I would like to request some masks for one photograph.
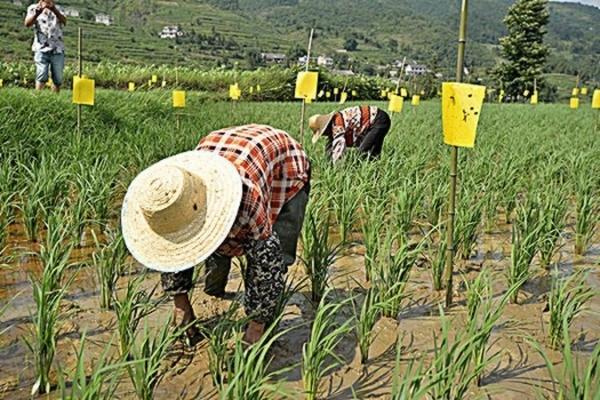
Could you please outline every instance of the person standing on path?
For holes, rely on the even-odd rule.
[[[348,148],[356,147],[360,153],[371,159],[377,159],[381,154],[384,140],[391,127],[391,121],[389,115],[384,111],[374,106],[354,106],[340,111],[324,115],[314,115],[309,120],[309,126],[313,133],[312,143],[316,143],[322,135],[328,139],[327,152],[334,163],[340,159]]]
[[[58,93],[63,82],[63,75],[65,60],[65,49],[62,29],[66,24],[67,20],[59,6],[52,0],[41,0],[36,3],[28,7],[24,23],[26,27],[33,27],[35,35],[32,47],[36,69],[36,90],[42,90],[47,82],[51,73],[53,91]]]
[[[196,150],[176,155],[161,161],[140,173],[130,185],[123,203],[121,221],[125,242],[132,255],[147,268],[160,271],[163,290],[173,299],[175,322],[181,326],[190,326],[196,318],[188,294],[193,286],[193,268],[205,261],[205,293],[217,297],[224,296],[233,257],[245,256],[247,264],[243,271],[245,288],[245,312],[250,319],[243,339],[250,344],[256,343],[276,317],[276,311],[285,286],[286,269],[295,262],[297,245],[302,226],[310,188],[310,163],[302,147],[287,133],[265,125],[246,125],[213,132],[202,139]],[[197,333],[195,328],[188,328],[186,334],[192,343]]]

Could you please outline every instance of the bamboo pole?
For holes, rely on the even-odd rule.
[[[454,229],[456,201],[457,174],[458,166],[458,147],[452,145],[451,149],[450,182],[449,199],[447,229],[447,245],[446,264],[444,273],[446,285],[446,307],[450,307],[453,301],[453,279],[455,250],[454,237]],[[465,53],[468,13],[468,0],[462,0],[460,23],[456,77],[456,82],[462,82],[464,71],[464,57]]]
[[[399,93],[401,81],[404,73],[406,62],[406,55],[403,59],[402,66],[399,73],[398,80],[396,88],[396,95],[400,94]]]
[[[82,52],[83,48],[82,37],[82,29],[80,26],[78,29],[78,77],[81,78],[83,74],[83,67]],[[82,105],[78,103],[77,108],[77,134],[79,138],[81,135],[82,111]]]
[[[302,145],[304,145],[304,125],[306,109],[306,102],[304,99],[302,102],[301,114],[300,129],[300,136]],[[310,63],[311,54],[314,31],[314,28],[311,28],[308,46],[306,62],[305,71],[308,72]]]

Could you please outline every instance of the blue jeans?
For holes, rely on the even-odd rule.
[[[51,71],[51,75],[54,85],[61,86],[63,82],[63,74],[65,59],[64,53],[59,53],[52,51],[48,52],[35,52],[34,57],[36,68],[36,82],[45,83],[48,81],[49,71]]]

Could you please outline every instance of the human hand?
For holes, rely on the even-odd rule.
[[[250,321],[246,329],[243,341],[251,345],[257,343],[261,339],[264,334],[265,330],[265,324],[254,321]]]

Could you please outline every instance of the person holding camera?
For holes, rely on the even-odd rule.
[[[53,91],[59,93],[63,80],[63,74],[65,59],[64,53],[65,49],[62,29],[66,24],[66,18],[63,12],[56,4],[54,0],[41,0],[36,3],[28,7],[24,23],[26,27],[34,27],[35,34],[32,49],[36,66],[36,90],[42,90],[47,82],[51,71],[53,87]]]

